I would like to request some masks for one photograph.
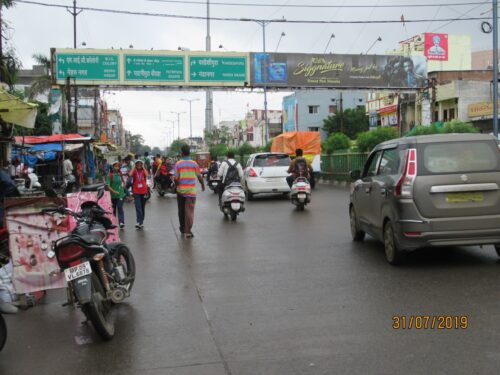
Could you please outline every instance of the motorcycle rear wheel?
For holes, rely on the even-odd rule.
[[[231,217],[231,219],[232,221],[236,221],[237,217],[237,213],[232,211],[230,215]]]
[[[111,302],[106,299],[106,294],[100,280],[96,274],[92,273],[91,279],[92,287],[92,296],[90,302],[82,306],[83,312],[92,323],[97,333],[105,340],[110,340],[113,338],[115,331],[114,321],[111,315]]]
[[[6,342],[7,336],[7,329],[5,321],[2,315],[0,313],[0,351],[2,350]]]

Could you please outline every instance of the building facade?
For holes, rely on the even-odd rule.
[[[327,134],[323,129],[324,124],[323,121],[330,116],[335,116],[339,111],[348,109],[365,108],[365,101],[366,91],[362,90],[297,90],[291,95],[284,97],[282,104],[283,108],[283,132],[296,131],[320,131],[322,139],[326,138]]]

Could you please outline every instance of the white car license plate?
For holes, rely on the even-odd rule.
[[[298,194],[298,198],[301,199],[306,199],[306,194],[302,193],[300,194]]]
[[[92,273],[92,270],[89,262],[88,261],[70,268],[64,270],[65,276],[66,281],[71,281],[90,274]]]
[[[231,208],[235,211],[239,211],[241,207],[241,204],[239,203],[231,203]]]

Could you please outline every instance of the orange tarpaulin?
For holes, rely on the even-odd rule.
[[[79,134],[56,134],[49,136],[15,136],[15,140],[17,144],[34,144],[53,143],[65,141],[72,141],[84,139],[90,139],[86,137]]]
[[[312,132],[296,131],[294,132],[290,132],[284,133],[274,138],[271,149],[272,152],[283,152],[294,156],[296,148],[302,148],[304,155],[316,155],[321,154],[321,140],[319,132]]]

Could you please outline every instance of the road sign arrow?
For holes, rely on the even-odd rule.
[[[129,58],[127,58],[127,63],[130,64],[132,60]]]
[[[191,74],[192,77],[196,77],[198,75],[194,72],[192,73]]]
[[[127,72],[128,77],[129,75],[130,77],[131,72],[129,69]]]
[[[65,60],[63,58],[59,58],[58,61],[59,63],[64,64],[65,62]]]
[[[191,66],[194,65],[196,65],[196,60],[191,60]]]

